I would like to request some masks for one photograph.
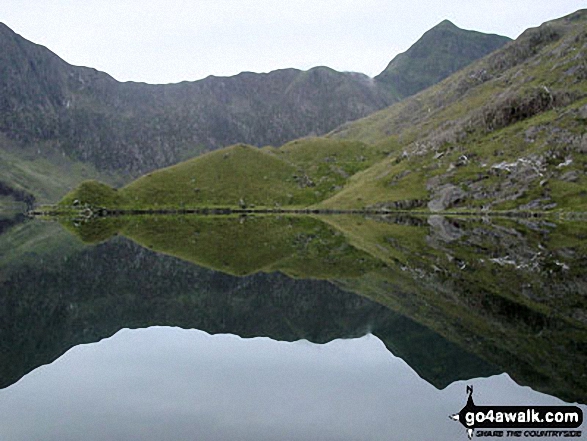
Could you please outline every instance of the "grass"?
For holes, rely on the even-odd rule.
[[[583,174],[578,182],[552,181],[549,186],[553,200],[556,201],[559,207],[567,211],[572,211],[587,212],[587,180]]]
[[[241,205],[271,207],[284,204],[295,205],[303,204],[305,200],[311,200],[313,196],[311,190],[299,188],[295,180],[297,170],[295,166],[288,164],[281,160],[254,147],[243,145],[238,145],[212,152],[174,166],[151,173],[122,188],[120,192],[126,205],[137,207],[195,207],[200,206],[213,207],[222,206],[237,207]]]
[[[587,105],[587,80],[581,78],[581,55],[585,52],[584,15],[578,14],[575,21],[563,19],[527,32],[516,41],[419,94],[361,120],[345,125],[325,138],[306,138],[291,142],[278,149],[271,147],[260,149],[244,145],[232,146],[144,176],[123,188],[107,202],[118,208],[167,209],[198,208],[241,208],[400,209],[426,210],[429,201],[444,202],[439,187],[450,184],[460,189],[464,196],[448,202],[446,209],[467,210],[534,210],[585,211],[587,184],[584,175],[587,159],[584,150],[585,109]],[[537,170],[496,170],[497,164],[531,160]],[[63,205],[70,204],[74,197],[85,202],[86,195],[73,192]],[[576,180],[563,174],[574,170],[580,177]],[[572,157],[571,165],[559,166]]]
[[[89,203],[94,206],[107,207],[114,207],[124,205],[126,199],[117,190],[107,185],[97,181],[85,181],[73,191],[67,194],[62,200],[60,204],[64,206],[82,206]]]
[[[59,205],[70,208],[76,199],[80,205],[86,204],[109,208],[171,209],[204,207],[253,208],[271,208],[278,207],[301,208],[310,206],[333,194],[345,185],[351,175],[367,168],[385,155],[385,150],[358,142],[339,141],[320,138],[310,138],[286,144],[282,149],[265,148],[261,149],[241,144],[212,152],[168,168],[149,173],[117,191],[95,182],[86,182],[64,198]]]
[[[350,245],[339,231],[315,218],[298,216],[288,217],[266,216],[243,217],[229,216],[142,216],[112,217],[93,219],[87,222],[63,221],[65,228],[77,235],[86,243],[97,243],[116,235],[122,235],[149,249],[185,260],[207,268],[238,276],[242,276],[255,273],[280,271],[293,277],[323,279],[356,277],[379,267],[380,263],[367,254]]]
[[[330,209],[341,208],[345,209],[360,208],[367,208],[388,203],[422,199],[427,197],[426,184],[426,175],[420,170],[412,171],[410,162],[399,162],[394,158],[388,158],[378,163],[366,170],[356,174],[349,181],[346,187],[332,197],[318,204],[317,207]],[[393,179],[405,173],[405,177],[395,180]]]
[[[98,172],[94,167],[88,164],[71,160],[59,153],[55,147],[40,144],[32,147],[22,148],[5,139],[0,139],[0,181],[15,189],[24,191],[34,195],[38,203],[56,203],[68,192],[72,190],[82,182],[89,179],[97,179],[115,185],[122,182],[121,176]]]

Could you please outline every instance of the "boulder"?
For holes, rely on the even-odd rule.
[[[462,189],[452,184],[446,184],[439,187],[434,193],[434,197],[429,201],[428,206],[429,210],[434,212],[443,211],[452,206],[459,201],[465,198],[466,194]]]

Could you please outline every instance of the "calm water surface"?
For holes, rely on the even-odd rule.
[[[137,330],[122,330],[112,337],[95,344],[77,346],[53,363],[39,368],[0,394],[1,409],[0,422],[5,440],[101,440],[105,439],[148,440],[172,439],[177,440],[336,440],[431,439],[465,439],[464,428],[448,419],[448,415],[461,409],[465,401],[465,384],[474,384],[478,402],[509,404],[563,404],[560,400],[517,385],[505,374],[453,384],[441,391],[420,378],[404,361],[390,353],[379,339],[371,335],[349,340],[338,340],[322,345],[302,341],[287,343],[264,338],[244,339],[231,335],[211,336],[201,331],[156,327]]]
[[[103,220],[91,224],[5,221],[0,238],[0,440],[415,440],[466,440],[465,428],[447,417],[465,406],[467,385],[473,385],[477,405],[555,405],[587,402],[587,279],[587,228],[580,222],[459,220],[438,218],[165,218]]]

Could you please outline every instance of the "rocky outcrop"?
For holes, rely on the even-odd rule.
[[[433,212],[444,211],[458,203],[465,198],[466,194],[462,189],[452,184],[445,184],[435,189],[434,189],[430,200],[427,205],[428,209]]]
[[[264,74],[245,72],[232,77],[208,77],[199,81],[165,85],[154,85],[130,82],[120,83],[105,73],[88,68],[71,66],[44,47],[31,43],[0,23],[0,131],[10,139],[26,145],[49,142],[63,155],[95,165],[99,171],[121,171],[133,177],[154,169],[170,165],[200,153],[241,142],[257,146],[281,145],[288,141],[310,135],[322,135],[345,123],[364,117],[397,101],[400,97],[393,93],[384,81],[376,81],[362,74],[336,71],[326,67],[317,67],[306,71],[283,69]],[[453,46],[450,33],[433,40],[436,45],[444,38],[449,39],[442,57],[430,50],[425,58],[447,58],[451,63],[459,46]],[[470,46],[465,63],[485,55],[487,47]],[[460,30],[459,41],[463,43],[482,34]],[[400,76],[417,75],[418,66],[403,67]],[[433,84],[439,78],[431,78],[414,86],[418,90]],[[462,65],[448,63],[442,75],[448,75]],[[506,37],[496,37],[496,41],[504,42]]]

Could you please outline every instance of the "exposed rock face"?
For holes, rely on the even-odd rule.
[[[242,73],[233,77],[209,77],[199,81],[165,85],[154,85],[130,82],[121,83],[104,73],[88,68],[71,66],[47,49],[29,42],[0,23],[0,132],[24,144],[47,142],[55,143],[67,155],[95,165],[100,169],[123,170],[135,175],[171,164],[204,151],[242,142],[254,145],[280,145],[290,140],[311,134],[322,134],[345,122],[365,116],[394,102],[394,98],[366,75],[354,73],[341,73],[325,67],[318,67],[305,72],[294,69],[283,69],[266,74]]]
[[[511,40],[506,37],[467,31],[459,28],[449,21],[445,20],[424,34],[421,39],[412,46],[405,52],[395,57],[381,74],[377,75],[376,80],[385,85],[399,97],[404,98],[414,94],[440,81],[479,58],[498,49]]]
[[[463,199],[467,195],[464,191],[458,187],[452,184],[444,184],[436,189],[433,194],[433,196],[428,204],[429,210],[434,212],[443,211],[451,207]]]
[[[378,174],[371,183],[356,178],[355,188],[375,188],[391,178],[394,184],[388,191],[372,192],[373,204],[384,204],[389,200],[412,198],[426,201],[430,210],[439,211],[453,207],[475,210],[556,210],[586,211],[585,171],[587,147],[585,128],[587,121],[585,62],[587,56],[586,9],[527,30],[516,40],[456,73],[437,86],[423,91],[373,115],[340,127],[329,135],[334,138],[350,139],[391,145],[390,154],[406,162],[400,166],[390,163],[385,166],[377,165]]]
[[[385,84],[358,73],[338,72],[326,67],[317,67],[304,72],[296,69],[284,69],[264,74],[244,73],[231,77],[209,77],[199,81],[165,85],[153,85],[131,82],[121,83],[104,73],[88,68],[71,66],[44,47],[30,43],[0,23],[0,133],[25,145],[49,143],[65,155],[94,165],[100,170],[124,171],[133,177],[154,169],[173,164],[203,152],[241,142],[257,146],[278,145],[303,136],[324,134],[344,123],[366,116],[395,102],[399,99]],[[470,53],[471,61],[485,54],[485,49],[476,48]],[[477,38],[477,33],[462,30],[460,39]],[[407,66],[400,75],[416,74]],[[435,79],[413,87],[422,88],[432,84]],[[458,66],[448,67],[447,75]],[[433,56],[431,51],[424,54],[424,58]]]

